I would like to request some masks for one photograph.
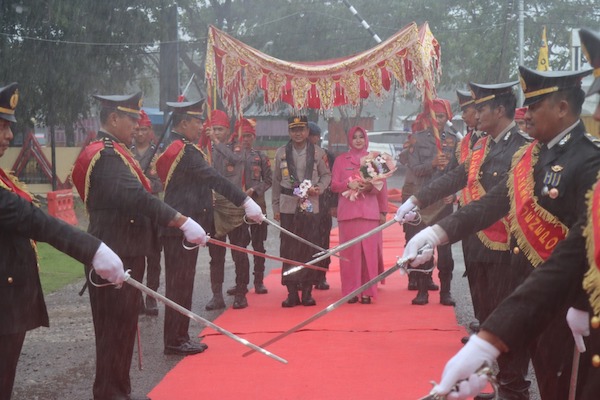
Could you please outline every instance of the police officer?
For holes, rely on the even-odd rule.
[[[170,205],[179,209],[201,222],[205,226],[213,226],[212,190],[223,195],[237,206],[242,206],[249,218],[261,221],[262,214],[259,206],[242,191],[226,179],[207,163],[202,152],[197,145],[202,129],[203,100],[183,102],[167,102],[173,113],[173,128],[171,134],[173,141],[157,160],[156,168],[165,188],[165,202]],[[182,247],[182,235],[175,229],[166,229],[162,235],[165,258],[165,271],[166,297],[188,309],[191,308],[198,249],[188,250]],[[189,336],[189,318],[167,308],[165,312],[164,331],[164,354],[188,355],[200,353],[208,347],[204,344],[192,341]]]
[[[319,243],[318,230],[313,228],[319,223],[319,197],[330,184],[331,180],[331,174],[328,164],[327,156],[321,148],[312,144],[308,139],[308,121],[306,116],[293,116],[288,119],[288,132],[291,140],[284,146],[278,148],[275,157],[275,164],[272,193],[272,203],[275,220],[280,221],[282,227],[294,233],[315,244]],[[284,263],[282,271],[282,284],[286,286],[288,291],[288,297],[281,303],[284,308],[293,307],[301,304],[305,306],[313,306],[317,303],[312,296],[312,289],[317,276],[315,270],[307,268],[285,276],[285,272],[292,267]],[[310,261],[313,252],[312,248],[284,234],[281,234],[280,252],[282,257],[302,262]],[[301,300],[298,294],[298,290],[302,290]]]
[[[318,245],[325,249],[329,249],[330,245],[330,237],[332,226],[332,215],[336,214],[337,201],[338,196],[332,193],[329,186],[319,198],[319,209],[320,221],[318,227],[321,240]],[[320,146],[321,138],[321,128],[314,122],[308,121],[309,133],[309,140],[316,146]],[[315,285],[315,289],[322,290],[328,290],[330,287],[326,279],[326,271],[318,271],[318,276]],[[323,148],[327,156],[330,169],[332,170],[335,159],[333,152],[327,149]],[[316,265],[325,268],[329,268],[331,258],[326,258]]]
[[[472,91],[456,90],[459,106],[461,110],[461,117],[466,126],[466,133],[457,148],[457,160],[460,164],[465,161],[469,154],[470,150],[482,135],[481,131],[477,130],[477,112],[474,98],[471,92]]]
[[[241,152],[244,161],[243,172],[243,188],[248,196],[252,197],[260,206],[264,215],[267,215],[265,196],[265,192],[271,188],[272,182],[272,170],[270,161],[267,155],[262,151],[252,148],[256,137],[256,121],[249,119],[243,118],[235,123],[234,132],[240,138]],[[266,251],[264,244],[267,237],[267,224],[248,224],[252,246],[254,250],[264,254]],[[265,258],[255,255],[253,258],[254,289],[256,294],[265,294],[269,291],[264,284],[265,262]],[[227,294],[235,295],[237,291],[237,285],[227,290]]]
[[[436,119],[435,123],[439,128],[440,141],[439,146],[432,126],[413,134],[415,142],[408,154],[407,173],[402,192],[404,202],[413,194],[419,191],[421,187],[457,165],[456,152],[458,139],[453,132],[445,130],[446,124],[452,117],[449,101],[444,99],[435,99],[432,106]],[[426,208],[421,211],[423,222],[416,226],[408,224],[403,225],[407,242],[418,232],[428,225],[433,223],[440,218],[452,213],[455,194],[453,193]],[[450,283],[454,266],[450,246],[443,245],[438,248],[438,267],[441,286],[440,303],[446,305],[453,306],[455,303],[450,294]],[[411,302],[415,305],[428,305],[428,290],[437,290],[437,286],[433,285],[430,274],[416,273],[412,274],[418,291],[417,295]],[[423,267],[429,269],[433,267],[433,261]]]
[[[502,352],[516,351],[534,340],[547,326],[555,321],[555,314],[563,312],[565,304],[570,307],[566,314],[567,322],[571,330],[581,358],[577,364],[578,372],[576,383],[569,392],[569,398],[584,400],[597,399],[600,391],[600,358],[598,354],[600,347],[600,305],[597,294],[600,289],[598,266],[600,262],[597,256],[597,229],[592,228],[597,221],[597,209],[600,204],[600,186],[597,182],[587,196],[589,201],[583,216],[570,230],[565,240],[558,244],[550,257],[530,275],[522,285],[494,311],[484,323],[481,332],[472,338],[466,346],[448,362],[439,385],[432,391],[439,394],[449,393],[456,382],[471,377],[468,381],[460,383],[460,393],[456,398],[462,399],[477,394],[485,381],[471,376],[485,362],[490,362]],[[600,70],[600,34],[582,28],[579,33],[584,51],[595,70]],[[597,75],[588,92],[588,96],[600,92],[600,79]],[[546,399],[565,399],[564,393],[542,398]],[[572,350],[573,341],[556,344]],[[594,119],[600,122],[600,105],[597,106]],[[595,316],[590,321],[588,308]],[[584,287],[589,296],[584,295]],[[558,351],[556,347],[548,351]]]
[[[150,119],[144,110],[140,110],[140,116],[134,137],[134,143],[131,149],[134,156],[150,183],[152,193],[156,196],[164,189],[152,163],[152,159],[156,152],[156,148],[153,143],[154,135]],[[148,287],[154,291],[158,290],[160,282],[161,264],[161,246],[158,239],[158,227],[156,227],[156,239],[148,250],[148,254],[146,258],[146,282]],[[139,312],[151,316],[158,316],[158,309],[156,300],[150,296],[146,296],[145,308],[143,304]]]
[[[489,226],[508,213],[510,224],[510,235],[511,262],[505,273],[510,275],[515,287],[548,257],[558,242],[562,240],[585,208],[585,194],[596,180],[596,174],[600,166],[600,150],[591,136],[585,133],[585,128],[579,117],[585,94],[581,89],[581,79],[591,71],[563,72],[541,72],[520,66],[519,71],[527,108],[526,118],[529,135],[536,140],[516,153],[510,172],[507,177],[478,200],[470,203],[457,212],[423,231],[406,246],[405,255],[412,257],[426,243],[453,242]],[[535,370],[541,396],[545,399],[567,399],[571,367],[573,339],[565,321],[567,307],[563,307],[549,327],[529,349]],[[523,392],[514,394],[515,398],[528,399],[527,387],[523,386]],[[521,347],[510,352],[517,355],[528,350]]]
[[[226,113],[220,110],[214,110],[211,114],[209,123],[210,127],[207,132],[212,144],[212,162],[215,170],[234,186],[244,192],[244,158],[241,145],[231,136],[229,118]],[[225,196],[219,192],[214,194],[215,200],[214,212],[215,216],[215,240],[225,241],[228,236],[230,243],[241,247],[246,248],[251,240],[249,231],[244,221],[244,210]],[[211,286],[213,297],[206,306],[207,311],[225,307],[222,291],[224,276],[226,248],[219,246],[210,243],[209,250],[211,258],[210,265]],[[233,305],[233,309],[242,309],[248,306],[246,295],[249,281],[249,259],[247,254],[243,252],[232,250],[232,257],[235,265],[236,279],[235,295]]]
[[[462,207],[484,195],[504,178],[509,170],[514,153],[528,142],[521,133],[513,120],[516,103],[516,97],[511,88],[519,82],[515,82],[487,85],[470,83],[476,109],[477,125],[488,134],[477,142],[464,162],[446,174],[424,186],[418,193],[407,200],[398,210],[396,218],[401,221],[414,206],[425,207],[448,194],[455,193],[462,190],[459,200]],[[508,220],[504,218],[488,228],[468,236],[463,241],[465,251],[464,255],[475,317],[480,321],[485,320],[496,306],[513,291],[519,281],[515,282],[506,270],[510,262]],[[502,386],[501,395],[507,397],[511,390],[519,391],[528,386],[526,378],[529,361],[527,354],[518,354],[514,358],[509,355],[498,358],[499,368],[498,379]]]
[[[91,265],[96,273],[105,279],[118,284],[122,283],[125,276],[122,262],[117,255],[100,240],[84,232],[46,214],[33,204],[33,196],[17,178],[0,168],[0,207],[2,214],[0,221],[0,312],[0,400],[10,400],[18,361],[27,331],[42,326],[49,327],[49,321],[40,281],[37,254],[34,241],[46,242],[83,263]],[[16,122],[15,113],[19,96],[17,82],[0,88],[0,157],[3,156],[13,137],[11,123]]]
[[[138,123],[141,101],[141,92],[131,95],[93,95],[101,104],[100,117],[101,127],[95,140],[80,153],[73,167],[72,180],[86,207],[90,220],[88,232],[106,242],[123,260],[126,267],[131,270],[131,276],[139,282],[143,277],[147,249],[152,243],[152,221],[162,226],[172,226],[180,229],[188,241],[203,245],[207,240],[205,230],[192,219],[184,216],[152,195],[149,183],[129,149],[132,143],[133,134]],[[128,285],[117,291],[113,287],[95,286],[104,282],[89,271],[90,267],[86,265],[86,269],[96,340],[96,374],[93,389],[94,400],[115,399],[129,399],[131,391],[131,386],[129,374],[136,332],[137,318],[141,297],[136,289]]]

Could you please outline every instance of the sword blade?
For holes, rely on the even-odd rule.
[[[283,273],[284,276],[286,276],[299,271],[307,265],[312,265],[318,263],[318,262],[331,256],[332,254],[337,253],[373,235],[378,232],[383,230],[393,225],[398,222],[392,219],[368,232],[364,233],[349,241],[339,245],[329,250],[324,254],[314,259],[302,266],[298,266],[291,268]]]
[[[258,352],[282,363],[287,364],[288,361],[232,333],[208,320],[205,319],[167,298],[144,285],[128,275],[124,282],[125,282],[166,305],[191,319],[218,332],[243,345],[250,348],[255,352]]]
[[[318,319],[334,310],[355,296],[384,279],[399,269],[405,269],[409,259],[403,259],[398,261],[395,265],[364,284],[350,293],[336,301],[317,313],[282,333],[267,341],[260,345],[260,347],[265,347],[274,343],[288,336],[303,327]],[[243,354],[244,357],[252,354],[255,350],[251,350]]]
[[[568,400],[575,400],[576,396],[577,385],[578,377],[579,364],[580,360],[580,353],[576,345],[575,346],[573,356],[571,376],[570,380]]]
[[[253,255],[256,255],[265,258],[297,266],[298,267],[304,267],[320,271],[328,271],[328,269],[306,263],[306,264],[286,258],[270,255],[252,250],[229,243],[218,240],[213,238],[209,238],[207,242],[219,246],[242,252]]]
[[[269,225],[277,229],[281,232],[309,246],[322,252],[327,252],[327,250],[319,246],[284,228],[278,224],[266,218],[262,221],[265,222]],[[346,261],[348,259],[343,259]]]

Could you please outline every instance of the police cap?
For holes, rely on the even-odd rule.
[[[127,95],[92,95],[95,99],[99,100],[103,108],[122,112],[136,119],[140,119],[140,112],[142,104],[142,92],[136,92],[138,93]]]
[[[592,70],[578,71],[539,71],[530,69],[523,66],[519,66],[520,80],[525,99],[522,106],[528,106],[541,100],[548,95],[559,91],[576,89],[581,88],[581,82],[582,78],[590,74]]]
[[[475,104],[479,105],[491,100],[496,99],[503,97],[507,97],[514,96],[513,88],[519,81],[513,81],[511,82],[502,83],[494,84],[482,84],[471,82],[470,81],[469,85]]]
[[[292,116],[288,118],[288,128],[291,129],[299,127],[305,127],[308,125],[308,121],[307,116]]]
[[[180,114],[185,115],[199,119],[202,119],[204,99],[200,99],[195,101],[175,102],[167,102],[166,105],[170,107],[175,114]]]
[[[474,105],[474,100],[472,96],[471,92],[463,90],[456,90],[458,100],[460,108],[464,111],[467,108]]]
[[[587,96],[600,92],[600,34],[587,29],[580,29],[579,31],[583,52],[593,69],[594,80],[587,92]]]
[[[15,114],[15,110],[18,103],[19,94],[18,89],[18,84],[15,82],[0,88],[0,118],[12,122],[16,122]]]

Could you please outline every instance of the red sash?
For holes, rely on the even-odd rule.
[[[82,151],[75,162],[71,175],[71,179],[79,194],[84,203],[86,202],[90,184],[90,178],[94,165],[101,156],[101,152],[105,147],[105,140],[99,140],[91,143]],[[145,176],[138,163],[134,158],[130,151],[125,148],[119,143],[105,139],[109,141],[117,154],[142,184],[147,191],[151,193],[151,189],[149,181]]]
[[[586,195],[588,208],[587,219],[587,223],[584,229],[584,236],[586,239],[586,246],[589,268],[584,277],[583,282],[583,287],[587,292],[589,297],[589,301],[593,308],[596,315],[600,314],[600,186],[597,182],[593,187]],[[600,172],[597,178],[600,179]]]
[[[465,205],[473,201],[478,200],[487,193],[479,181],[479,172],[489,150],[488,141],[493,139],[487,136],[478,141],[471,151],[469,166],[467,173],[467,185],[462,191],[460,198],[461,205]],[[507,215],[484,230],[477,232],[477,236],[486,247],[492,250],[504,251],[509,250],[510,239],[509,232],[509,221]]]
[[[471,138],[474,132],[474,130],[472,130],[467,132],[467,133],[464,137],[460,142],[459,146],[457,146],[457,154],[456,154],[459,165],[460,164],[464,163],[469,155],[471,150],[470,147],[469,149],[470,145]]]
[[[0,168],[0,187],[1,187],[16,194],[29,202],[33,202],[33,197],[30,193],[25,190],[23,183],[19,182],[17,178],[11,174],[6,174],[4,170]]]
[[[158,158],[156,162],[156,167],[157,173],[166,190],[166,188],[171,178],[173,172],[183,156],[185,148],[185,143],[181,140],[174,140],[169,146]]]
[[[553,215],[538,204],[537,198],[533,193],[534,188],[533,169],[538,160],[539,144],[535,141],[524,149],[517,152],[513,161],[512,173],[508,181],[508,185],[511,202],[510,214],[511,222],[511,230],[516,239],[519,246],[535,268],[548,258],[559,241],[563,240],[568,232],[568,228]]]

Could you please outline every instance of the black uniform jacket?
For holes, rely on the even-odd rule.
[[[83,232],[47,215],[41,210],[12,192],[0,188],[0,335],[13,334],[49,325],[48,317],[40,283],[36,254],[32,247],[30,239],[42,242],[47,242],[59,250],[84,263],[90,264],[101,242],[97,239]]]
[[[90,178],[90,186],[86,204],[90,220],[88,232],[102,240],[121,257],[145,256],[148,252],[148,248],[154,244],[153,231],[151,221],[155,221],[158,225],[165,226],[175,217],[177,211],[164,203],[145,189],[139,180],[110,145],[111,141],[118,141],[108,133],[100,131],[97,137],[105,141],[105,147],[92,170]]]
[[[175,140],[182,140],[185,144],[184,154],[173,172],[170,180],[165,190],[165,202],[196,221],[208,232],[215,234],[210,231],[214,229],[213,200],[212,190],[218,192],[237,206],[241,206],[247,196],[243,191],[221,175],[205,161],[203,154],[193,144],[177,133],[171,132]],[[182,234],[180,230],[168,227],[163,234],[167,236],[177,236]]]
[[[555,316],[566,307],[572,306],[581,310],[589,310],[592,315],[582,284],[583,277],[587,270],[587,265],[585,239],[582,235],[582,227],[586,224],[583,217],[570,231],[565,240],[559,243],[550,257],[534,271],[529,276],[507,299],[500,304],[483,324],[482,329],[491,332],[502,340],[511,349],[518,349],[527,346],[554,321]],[[592,326],[589,337],[584,338],[587,351],[581,354],[577,387],[577,398],[583,400],[597,399],[600,392],[600,369],[592,366],[592,358],[600,353],[600,329]]]
[[[578,218],[586,210],[585,201],[585,195],[596,181],[597,172],[600,168],[600,148],[597,144],[598,140],[585,133],[584,123],[580,122],[562,140],[550,149],[547,157],[540,158],[534,167],[534,177],[535,183],[533,191],[538,200],[539,205],[553,215],[568,228],[574,225]],[[470,203],[453,214],[438,222],[439,226],[446,232],[451,243],[455,242],[471,234],[487,227],[505,215],[509,212],[511,203],[506,182],[513,175],[510,171],[503,180],[479,200]],[[517,276],[526,276],[531,270],[532,266],[521,249],[517,246],[516,239],[511,234],[511,268]],[[558,196],[553,199],[544,192],[544,177],[553,170],[560,166],[560,180],[554,188],[558,191]]]
[[[515,125],[494,145],[490,146],[491,136],[486,144],[491,147],[479,169],[479,181],[486,192],[490,190],[504,179],[510,168],[512,159],[515,152],[528,142]],[[423,187],[415,196],[424,208],[438,200],[462,190],[467,185],[469,164],[469,159]],[[474,233],[465,238],[468,254],[468,259],[473,262],[504,263],[510,262],[510,254],[506,251],[500,251],[492,250],[485,246]],[[480,139],[472,148],[476,150],[485,142]]]

